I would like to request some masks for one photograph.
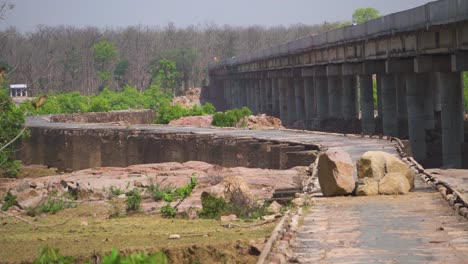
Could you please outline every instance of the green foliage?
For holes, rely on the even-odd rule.
[[[378,10],[374,8],[370,7],[366,8],[360,8],[355,10],[352,16],[353,22],[358,24],[361,23],[365,22],[369,20],[378,18],[381,16]]]
[[[59,249],[54,248],[46,246],[46,247],[40,249],[40,253],[38,258],[37,258],[32,262],[35,264],[48,264],[52,263],[59,264],[65,264],[74,263],[74,258],[70,257],[66,257],[59,253]]]
[[[165,200],[168,204],[162,207],[160,210],[162,216],[168,218],[175,218],[177,211],[177,206],[172,207],[169,203],[179,200],[179,204],[189,196],[190,196],[193,190],[198,184],[197,177],[191,177],[190,183],[179,188],[175,188],[171,185],[166,185],[168,186],[163,187],[159,184],[152,184],[148,190],[153,194],[153,199],[156,201]]]
[[[202,204],[202,210],[199,215],[202,218],[212,219],[219,218],[221,215],[226,209],[227,205],[223,198],[219,198],[210,194],[204,193],[201,200]]]
[[[162,217],[167,218],[175,218],[177,213],[177,208],[173,207],[168,203],[168,204],[162,207],[161,206],[160,212]]]
[[[125,74],[129,66],[129,64],[128,60],[120,60],[117,64],[114,70],[114,75],[119,77],[122,78]]]
[[[195,105],[191,109],[180,105],[173,105],[165,104],[160,107],[155,119],[155,123],[160,124],[168,124],[170,121],[178,119],[182,117],[191,116],[199,116],[212,114],[215,110],[213,105],[209,104],[206,104],[201,107]]]
[[[160,59],[152,64],[151,70],[153,78],[152,80],[157,86],[162,88],[165,92],[169,92],[173,95],[175,94],[175,90],[177,83],[177,77],[178,73],[176,67],[176,62],[166,59]]]
[[[109,255],[104,255],[102,260],[102,264],[164,264],[168,263],[168,258],[164,252],[159,252],[149,255],[142,253],[136,253],[126,256],[121,256],[119,252],[115,249],[113,249]]]
[[[104,65],[109,63],[116,58],[117,54],[117,51],[113,44],[110,43],[106,41],[101,41],[99,42],[94,44],[92,50],[93,48],[93,58],[96,64],[98,64],[101,68],[98,70],[103,70]]]
[[[178,49],[173,49],[166,52],[162,57],[171,61],[175,62],[177,72],[181,74],[177,75],[179,83],[183,82],[185,90],[189,89],[188,88],[188,82],[192,74],[195,62],[198,57],[198,50],[191,48],[176,48]]]
[[[118,196],[125,193],[123,190],[119,188],[114,186],[110,186],[110,192],[113,194],[111,195]]]
[[[11,207],[17,205],[17,197],[14,195],[9,191],[8,191],[3,199],[3,204],[1,208],[2,211],[6,211]]]
[[[75,208],[76,204],[71,201],[70,197],[60,197],[53,194],[47,198],[47,200],[36,208],[28,208],[27,213],[30,216],[35,216],[39,215],[43,213],[49,213],[54,214],[58,212],[67,208]]]
[[[134,253],[126,256],[122,256],[118,250],[112,248],[110,254],[104,254],[102,260],[102,264],[168,264],[168,258],[164,252],[159,252],[149,255],[145,253]],[[53,263],[58,264],[64,264],[75,263],[74,258],[64,256],[60,253],[58,249],[49,247],[40,248],[40,252],[39,257],[32,262],[35,264],[49,264]],[[86,263],[90,263],[88,260]]]
[[[15,178],[19,170],[20,164],[17,160],[16,162],[14,153],[16,149],[16,144],[12,141],[19,135],[18,139],[24,138],[28,135],[27,130],[25,133],[21,133],[25,119],[25,114],[24,109],[18,108],[12,102],[9,97],[7,90],[0,87],[0,148],[5,148],[0,151],[0,177],[4,177]]]
[[[126,211],[129,212],[135,212],[140,210],[141,206],[142,197],[140,193],[137,189],[135,189],[126,193],[127,197],[126,202],[127,208],[126,206]]]
[[[243,119],[248,116],[252,114],[251,110],[246,107],[241,108],[243,109],[237,109],[227,110],[226,112],[222,113],[223,112],[218,112],[213,115],[213,123],[212,121],[213,126],[222,127],[234,127]]]

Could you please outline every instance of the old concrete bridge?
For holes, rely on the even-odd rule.
[[[230,108],[248,106],[255,113],[269,113],[280,117],[284,123],[291,125],[298,120],[308,128],[320,130],[321,122],[327,119],[348,120],[359,120],[363,134],[382,133],[389,136],[409,136],[414,157],[422,162],[432,150],[427,146],[426,131],[437,128],[441,130],[443,165],[447,167],[468,167],[467,146],[464,131],[464,105],[462,72],[468,70],[468,0],[439,0],[420,7],[386,16],[360,24],[337,29],[321,34],[307,37],[247,54],[234,57],[209,65],[210,85],[204,95],[219,108]],[[378,96],[377,112],[375,116],[373,97]],[[376,92],[372,89],[375,80]]]

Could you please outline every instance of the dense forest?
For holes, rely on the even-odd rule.
[[[305,36],[322,32],[337,27],[341,23],[324,23],[320,25],[294,25],[287,27],[280,26],[267,28],[262,26],[236,27],[226,25],[206,24],[179,28],[171,23],[163,27],[134,26],[118,29],[78,28],[70,26],[53,27],[39,26],[34,32],[20,33],[13,27],[0,32],[0,63],[8,66],[10,83],[27,83],[35,95],[43,93],[78,91],[84,95],[97,94],[104,86],[117,91],[127,84],[141,91],[150,87],[153,75],[160,59],[165,58],[175,62],[177,66],[177,85],[182,89],[201,86],[207,80],[207,64],[217,59],[226,58],[293,40]]]

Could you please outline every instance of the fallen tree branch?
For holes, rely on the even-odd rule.
[[[7,217],[13,217],[19,220],[36,227],[54,227],[58,226],[63,225],[70,221],[73,217],[68,218],[68,219],[61,223],[55,224],[46,225],[36,224],[28,220],[13,214],[1,211],[0,212],[0,213],[4,214]],[[3,218],[5,218],[4,216]]]
[[[281,218],[274,218],[276,219],[266,221],[264,222],[248,225],[241,225],[235,224],[230,222],[225,224],[220,224],[220,226],[227,228],[250,228],[258,226],[260,226],[275,222]]]
[[[2,151],[7,147],[16,141],[24,132],[27,128],[27,126],[25,125],[18,135],[10,141],[4,145],[5,146],[0,147],[0,151]]]

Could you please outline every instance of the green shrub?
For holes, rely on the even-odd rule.
[[[237,125],[241,120],[248,116],[252,114],[252,112],[246,107],[241,108],[243,109],[237,109],[237,108],[230,110],[225,111],[227,112],[221,113],[223,112],[218,112],[213,115],[213,120],[212,124],[213,126],[222,127],[233,127]]]
[[[161,215],[165,218],[175,218],[177,213],[177,209],[176,207],[172,207],[168,202],[168,204],[162,207],[161,207],[160,211]]]
[[[217,197],[207,193],[203,193],[201,198],[202,206],[202,210],[199,214],[201,218],[214,219],[220,217],[222,213],[226,210],[227,203],[223,200],[225,199],[219,198]]]
[[[137,189],[135,189],[126,193],[127,197],[126,202],[127,208],[126,206],[126,211],[129,212],[135,212],[140,210],[141,206],[142,197],[140,193]]]
[[[167,255],[163,252],[159,252],[149,255],[142,253],[136,253],[126,256],[121,256],[119,252],[115,249],[113,249],[109,255],[105,254],[102,260],[102,264],[164,264],[168,263]]]
[[[118,196],[125,193],[122,189],[119,188],[114,186],[110,186],[110,191],[113,196]]]
[[[13,206],[17,205],[17,197],[14,195],[9,191],[8,191],[5,196],[3,200],[4,203],[3,204],[1,208],[2,211],[6,211]]]
[[[72,208],[76,207],[76,204],[72,202],[70,198],[53,196],[55,195],[53,194],[47,198],[47,200],[36,208],[28,208],[27,214],[30,216],[35,216],[44,213],[49,213],[54,214],[58,212],[67,208]]]
[[[202,107],[202,111],[206,114],[211,115],[215,113],[216,111],[215,106],[214,108],[213,104],[209,103],[205,103]]]
[[[64,264],[72,263],[74,262],[74,258],[70,257],[66,257],[62,255],[59,253],[59,249],[53,248],[47,246],[45,247],[40,249],[40,253],[38,258],[37,258],[32,262],[35,264],[51,264],[49,263]]]

